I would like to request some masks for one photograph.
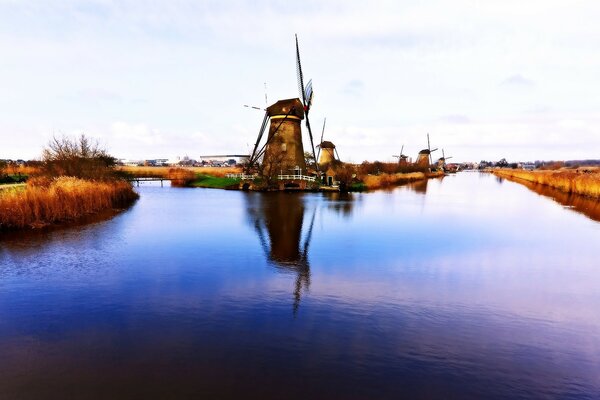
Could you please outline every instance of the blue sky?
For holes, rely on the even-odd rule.
[[[124,158],[149,158],[249,152],[262,121],[262,113],[243,107],[243,103],[264,106],[265,81],[269,101],[298,96],[295,72],[294,33],[298,33],[305,76],[314,80],[315,100],[310,117],[317,137],[324,117],[328,117],[325,138],[334,142],[344,161],[391,160],[404,143],[406,154],[413,156],[426,145],[426,132],[430,133],[433,146],[443,148],[458,161],[505,158],[515,160],[600,158],[600,3],[592,1],[387,1],[373,2],[351,1],[225,1],[22,1],[0,0],[0,158],[36,158],[52,136],[85,134],[97,138],[113,155]]]

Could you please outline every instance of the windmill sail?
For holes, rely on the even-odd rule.
[[[310,125],[309,117],[308,115],[313,94],[312,85],[312,79],[309,84],[305,89],[304,85],[302,69],[301,65],[299,47],[297,35],[295,36],[296,46],[297,76],[298,81],[300,96],[301,94],[305,113],[306,125],[308,131],[312,150],[313,156],[317,161],[313,137]],[[315,162],[315,167],[318,174],[319,171],[318,162]],[[309,97],[306,97],[308,93]]]

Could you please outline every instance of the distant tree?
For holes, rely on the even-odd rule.
[[[93,140],[83,134],[75,139],[64,136],[60,138],[54,137],[43,150],[42,159],[42,170],[46,175],[55,176],[71,176],[86,179],[106,179],[114,176],[114,172],[113,168],[116,164],[116,160],[108,154],[106,150],[100,147],[97,141]]]
[[[495,164],[497,165],[495,166],[499,167],[503,167],[503,168],[508,166],[509,165],[506,159],[504,158],[503,158]]]
[[[308,169],[309,168],[314,168],[315,166],[315,158],[311,152],[305,151],[304,154],[305,163]]]

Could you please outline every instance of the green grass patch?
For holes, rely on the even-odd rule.
[[[215,188],[226,189],[224,188],[237,187],[239,184],[240,180],[231,178],[210,176],[212,175],[197,174],[195,180],[190,183],[190,186],[194,187]]]
[[[0,184],[8,184],[21,183],[25,182],[28,178],[28,176],[26,175],[18,175],[14,174],[16,175],[0,175]]]

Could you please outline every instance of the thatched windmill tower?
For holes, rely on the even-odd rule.
[[[298,173],[306,171],[301,131],[301,122],[304,118],[304,110],[301,101],[297,98],[293,99],[280,100],[266,109],[266,113],[270,120],[270,126],[263,161],[263,171],[270,175],[283,173],[288,174]]]
[[[296,36],[296,60],[298,84],[301,97],[279,101],[267,108],[248,166],[251,168],[262,159],[262,169],[263,175],[272,176],[283,173],[284,175],[306,173],[306,166],[302,141],[301,128],[301,120],[305,120],[310,140],[313,156],[316,159],[311,128],[308,116],[312,102],[313,93],[311,80],[304,86],[298,42]],[[260,143],[267,126],[269,127],[266,143],[259,148]]]
[[[326,166],[330,164],[337,159],[335,154],[336,148],[334,144],[330,141],[322,141],[318,146],[320,155],[319,158],[319,167],[324,170]]]

